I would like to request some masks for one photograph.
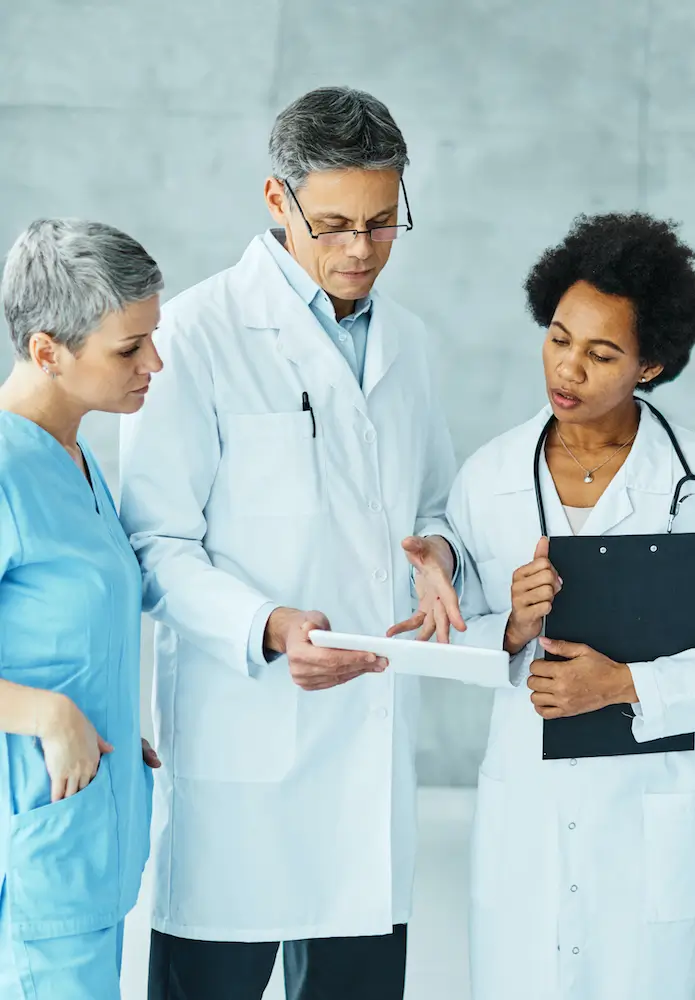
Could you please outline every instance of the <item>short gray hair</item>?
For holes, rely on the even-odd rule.
[[[131,303],[147,299],[163,289],[163,279],[158,266],[139,243],[121,231],[101,223],[70,219],[41,219],[32,223],[17,239],[6,258],[0,294],[16,355],[25,361],[30,358],[29,345],[32,334],[46,332],[75,354],[108,313],[122,310]]]
[[[358,168],[374,170],[396,170],[401,176],[409,162],[405,140],[388,109],[382,102],[366,92],[344,87],[328,87],[314,90],[297,99],[278,115],[271,133],[269,147],[273,176],[282,181],[286,180],[298,188],[310,173],[317,171]]]

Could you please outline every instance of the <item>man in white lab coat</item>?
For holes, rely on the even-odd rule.
[[[423,323],[372,288],[397,238],[413,227],[402,178],[408,159],[404,138],[385,106],[370,95],[344,88],[326,88],[300,97],[277,118],[270,141],[273,174],[264,187],[270,213],[280,227],[254,239],[239,263],[176,297],[165,307],[157,342],[165,367],[140,417],[123,423],[122,517],[143,569],[145,604],[156,620],[155,724],[162,769],[156,790],[153,832],[155,884],[149,1000],[260,1000],[282,941],[287,994],[291,1000],[401,1000],[415,851],[415,740],[418,697],[415,679],[398,678],[371,654],[318,649],[307,637],[314,627],[378,635],[414,612],[409,561],[416,566],[420,605],[413,623],[445,640],[451,623],[464,629],[452,583],[458,562],[456,542],[443,514],[454,471],[453,454],[430,374]]]

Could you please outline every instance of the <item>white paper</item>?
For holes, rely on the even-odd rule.
[[[308,635],[314,645],[329,648],[372,652],[389,660],[390,668],[397,673],[454,680],[483,687],[511,687],[509,676],[509,656],[507,652],[452,644],[443,644],[405,639],[350,634],[319,630],[312,630]]]

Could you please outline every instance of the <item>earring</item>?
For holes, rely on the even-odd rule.
[[[42,370],[43,370],[45,374],[50,375],[51,379],[55,379],[55,373],[50,371],[47,365],[43,364],[45,365],[42,365]]]
[[[643,383],[648,381],[646,377],[643,377],[639,380]]]

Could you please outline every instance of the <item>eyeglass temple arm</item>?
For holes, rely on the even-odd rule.
[[[407,213],[407,218],[408,226],[411,230],[413,227],[413,221],[408,198],[406,188],[402,175],[400,181],[403,192]]]
[[[302,217],[312,238],[317,239],[312,230],[310,225],[292,188],[287,180],[283,178],[282,183],[286,186]],[[406,189],[403,177],[401,175],[400,182],[404,197],[407,213],[407,221],[409,229],[413,229],[413,220]]]

